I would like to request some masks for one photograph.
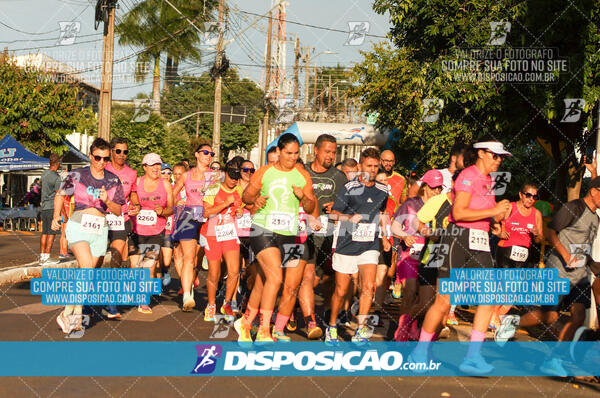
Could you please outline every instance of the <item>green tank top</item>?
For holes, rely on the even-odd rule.
[[[262,176],[260,196],[268,196],[265,206],[256,212],[253,218],[253,223],[268,230],[282,235],[293,236],[297,235],[300,202],[293,192],[292,185],[303,188],[307,182],[304,176],[296,168],[287,172],[279,170],[272,166]]]

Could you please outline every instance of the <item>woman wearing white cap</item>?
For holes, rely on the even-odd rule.
[[[497,203],[492,188],[492,180],[490,173],[497,171],[504,157],[511,155],[500,142],[491,139],[478,141],[465,154],[465,165],[470,165],[460,173],[454,184],[454,200],[449,218],[448,234],[441,239],[441,244],[448,246],[448,252],[439,270],[438,278],[449,278],[451,268],[491,268],[493,264],[490,250],[489,239],[490,224],[501,220],[511,207],[509,200],[503,200]],[[468,353],[459,368],[463,372],[475,374],[484,374],[490,372],[495,368],[486,362],[480,353],[481,343],[484,339],[494,309],[494,305],[478,305],[475,315]],[[434,303],[427,312],[421,331],[418,345],[411,354],[412,360],[418,361],[427,357],[429,344],[442,327],[442,323],[447,315],[451,305],[449,297],[438,293]]]
[[[144,171],[144,175],[137,180],[139,204],[135,210],[133,242],[136,248],[135,255],[130,256],[132,267],[150,268],[151,277],[155,276],[160,249],[164,241],[164,233],[167,219],[173,212],[173,195],[170,183],[161,177],[161,169],[162,161],[159,155],[155,153],[145,155],[142,162]],[[149,305],[139,305],[138,311],[146,314],[153,313]]]

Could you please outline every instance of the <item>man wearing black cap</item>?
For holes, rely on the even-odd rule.
[[[589,190],[585,197],[567,202],[556,212],[546,230],[546,237],[552,248],[549,252],[545,267],[557,269],[559,277],[570,279],[570,294],[560,296],[557,306],[543,306],[538,310],[534,310],[521,317],[520,326],[525,327],[531,327],[542,322],[552,327],[557,322],[560,310],[570,310],[571,317],[556,335],[558,341],[567,341],[572,340],[576,330],[584,324],[586,309],[590,307],[591,297],[591,287],[588,272],[593,272],[596,276],[600,276],[600,263],[592,260],[591,255],[591,248],[598,229],[599,219],[596,212],[600,207],[600,179],[593,172]],[[540,369],[545,373],[561,377],[567,376],[561,360],[556,355],[545,360]],[[509,321],[502,323],[508,325]]]

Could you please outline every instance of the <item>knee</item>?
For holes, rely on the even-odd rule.
[[[345,294],[346,296],[348,290],[348,286],[341,286],[337,285],[335,288],[334,293],[339,297],[345,297]]]
[[[373,292],[375,287],[375,282],[363,282],[361,286],[361,294],[366,296],[371,297],[373,296]]]

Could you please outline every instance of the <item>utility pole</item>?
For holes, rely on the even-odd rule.
[[[265,165],[266,154],[265,152],[267,144],[267,137],[269,126],[269,94],[271,74],[271,51],[272,29],[272,10],[269,11],[267,38],[266,60],[265,65],[265,87],[264,91],[265,95],[265,114],[262,127],[263,127],[260,150],[260,166]]]
[[[112,93],[113,59],[114,55],[114,31],[115,11],[117,0],[98,0],[96,7],[96,23],[104,21],[103,44],[103,58],[101,72],[101,83],[99,103],[99,116],[98,137],[110,141]]]
[[[220,154],[220,136],[221,114],[221,89],[222,81],[221,72],[222,60],[224,51],[223,32],[223,26],[225,7],[225,0],[219,0],[218,13],[218,24],[219,36],[216,51],[217,49],[215,67],[216,72],[214,101],[213,122],[213,138],[212,147],[215,154],[215,159],[219,160]]]
[[[304,107],[305,113],[308,109],[309,101],[310,77],[310,47],[306,46],[305,49],[304,61],[305,63],[305,84],[304,103]]]
[[[317,108],[317,68],[315,65],[314,70],[314,78],[313,97],[314,102],[313,107],[313,116],[314,118],[316,116]]]
[[[299,62],[301,57],[299,43],[299,39],[300,38],[296,37],[295,44],[295,53],[294,76],[294,87],[293,92],[294,104],[296,108],[299,108],[298,104],[299,88]]]

